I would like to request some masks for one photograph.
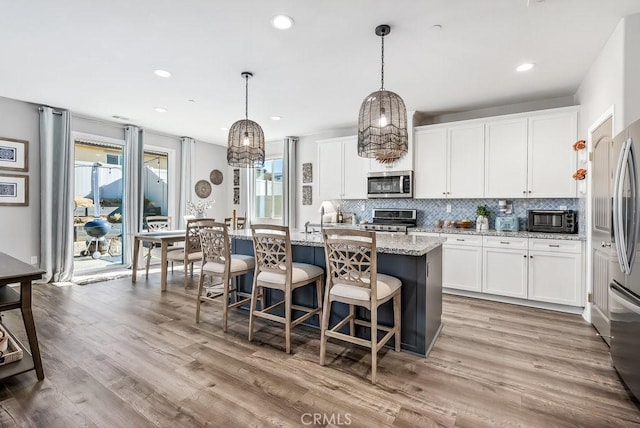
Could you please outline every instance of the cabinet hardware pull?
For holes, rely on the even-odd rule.
[[[526,259],[527,257],[526,253],[525,255],[522,256]]]
[[[522,190],[524,191],[521,193],[526,194],[526,190]]]
[[[531,255],[528,257],[532,259],[534,257]]]
[[[530,191],[529,189],[528,193],[532,193],[531,189]]]
[[[602,243],[601,241],[601,247],[611,247],[612,245],[612,243],[611,242],[607,242],[603,241]]]
[[[465,241],[465,239],[456,238],[457,241]]]
[[[508,244],[506,245],[510,244],[510,242],[504,241],[500,241],[500,244]]]
[[[549,247],[559,248],[561,246],[558,244],[549,244]]]

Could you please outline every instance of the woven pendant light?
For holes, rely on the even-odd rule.
[[[390,33],[390,25],[381,25],[375,28],[375,34],[381,37],[381,88],[367,96],[361,105],[358,124],[358,155],[362,157],[374,158],[381,163],[391,163],[396,161],[406,154],[408,150],[407,115],[405,104],[401,97],[395,93],[384,89],[384,37]]]
[[[265,158],[265,141],[263,131],[259,124],[248,119],[248,79],[254,75],[249,72],[242,72],[241,75],[245,80],[245,118],[234,123],[229,130],[227,156],[228,165],[235,167],[242,167],[246,168],[259,167],[263,166]]]

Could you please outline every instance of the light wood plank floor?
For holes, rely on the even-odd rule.
[[[258,319],[255,342],[247,342],[248,313],[232,311],[227,335],[222,333],[220,306],[204,306],[201,324],[194,323],[195,306],[194,291],[184,294],[181,272],[175,270],[166,293],[160,293],[158,273],[132,286],[129,278],[62,288],[49,285],[34,286],[34,310],[45,370],[46,379],[38,384],[34,371],[5,380],[0,389],[0,426],[77,427],[307,426],[314,421],[324,425],[373,427],[384,426],[411,427],[555,426],[612,427],[640,425],[640,411],[630,400],[610,364],[608,349],[590,326],[577,316],[451,296],[444,297],[444,329],[428,359],[387,350],[381,351],[378,385],[372,386],[368,379],[370,357],[364,349],[330,342],[327,367],[318,366],[319,331],[305,327],[294,328],[291,355],[285,355],[282,328]],[[6,324],[23,334],[18,310],[3,314]]]

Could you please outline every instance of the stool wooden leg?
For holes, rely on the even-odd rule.
[[[328,330],[331,310],[331,303],[329,300],[329,294],[327,290],[324,297],[324,303],[322,315],[321,328],[320,356],[320,365],[324,365],[325,363],[326,346],[327,342],[326,331]]]
[[[395,351],[399,352],[401,348],[401,296],[399,292],[393,299],[394,321],[394,326],[397,330],[395,334]]]
[[[292,303],[292,291],[290,287],[285,290],[285,333],[286,353],[289,354],[291,347],[291,329],[292,307],[291,309]]]
[[[148,250],[148,251],[145,258],[146,258],[146,266],[145,275],[145,279],[148,279],[149,270],[150,266],[151,253],[151,249],[154,247],[150,247]]]
[[[376,384],[377,362],[377,307],[372,307],[371,310],[371,371],[372,373],[371,378],[372,384]]]
[[[223,278],[224,283],[223,284],[223,330],[226,334],[227,330],[227,325],[229,305],[229,295],[230,279],[227,274]]]
[[[38,380],[43,380],[44,376],[43,367],[37,338],[35,325],[31,308],[31,280],[27,281],[21,281],[21,310],[27,336],[32,356],[37,377]]]
[[[350,336],[354,336],[355,334],[355,306],[353,305],[349,305],[349,315],[350,319],[349,324],[350,332]]]
[[[264,287],[260,287],[259,292],[260,290],[260,295],[259,293],[260,298],[261,310],[264,310],[266,307],[266,303],[265,305],[266,300],[266,296],[265,292],[266,292]]]
[[[257,274],[258,273],[254,274],[254,279],[252,287],[250,306],[249,330],[248,336],[248,340],[252,342],[253,335],[253,331],[255,319],[254,312],[256,308],[258,288],[259,288],[256,283],[256,278]]]
[[[199,319],[201,304],[201,298],[204,286],[204,273],[202,273],[200,277],[198,288],[197,300],[196,309],[196,323],[199,323]]]

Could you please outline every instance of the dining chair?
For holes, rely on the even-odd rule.
[[[284,324],[285,328],[285,347],[286,353],[290,353],[291,345],[291,328],[322,312],[322,294],[324,270],[317,266],[311,264],[292,262],[292,256],[289,227],[285,226],[259,224],[251,226],[254,247],[255,267],[250,308],[249,331],[249,341],[252,341],[255,319],[258,317]],[[314,308],[293,304],[293,291],[308,284],[315,284],[317,296],[317,307]],[[265,294],[265,288],[282,291],[284,295],[283,300],[265,308],[264,303],[259,311],[257,308],[257,297]],[[280,316],[272,312],[284,304],[284,315]],[[304,312],[304,314],[293,320],[293,310]]]
[[[171,229],[171,216],[154,215],[152,216],[147,216],[144,220],[147,227],[147,231],[152,232],[167,230]],[[145,256],[146,261],[145,276],[148,280],[148,276],[150,264],[152,258],[161,259],[161,248],[157,247],[154,243],[150,243]],[[176,249],[172,248],[169,251]]]
[[[395,335],[395,351],[400,351],[401,341],[401,281],[397,278],[377,272],[376,232],[351,229],[324,229],[323,234],[327,273],[326,288],[324,298],[324,309],[321,326],[320,365],[324,365],[328,337],[345,341],[370,348],[371,352],[371,382],[376,384],[377,360],[377,352]],[[394,325],[389,327],[378,324],[378,307],[393,298],[393,309]],[[337,323],[332,329],[329,325],[332,302],[340,302],[349,305],[349,314]],[[366,340],[355,336],[355,325],[370,327],[370,339]],[[356,318],[355,306],[364,307],[370,311],[370,322]],[[349,334],[338,332],[349,323]],[[379,341],[378,330],[387,332]]]
[[[200,238],[202,246],[202,264],[198,290],[198,295],[196,311],[196,322],[199,324],[201,303],[205,301],[219,302],[221,298],[223,306],[223,332],[227,331],[228,309],[241,306],[250,302],[251,294],[242,292],[238,288],[238,277],[253,272],[255,265],[254,256],[231,254],[228,227],[222,223],[213,223],[200,230]],[[215,286],[203,296],[205,275],[222,279],[221,287]],[[233,303],[230,303],[230,293],[234,294]]]
[[[215,223],[215,219],[211,218],[194,218],[187,221],[185,231],[185,242],[183,247],[167,253],[167,259],[173,262],[181,262],[184,266],[184,285],[185,291],[188,287],[188,279],[187,270],[190,269],[190,276],[193,277],[193,266],[194,262],[202,260],[202,250],[200,236],[200,229],[210,227]]]

